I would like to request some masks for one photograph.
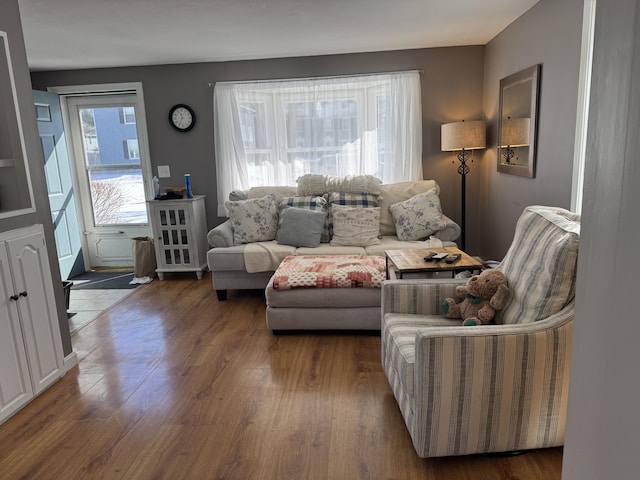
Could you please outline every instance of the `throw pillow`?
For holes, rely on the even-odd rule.
[[[373,208],[378,207],[378,195],[372,194],[358,194],[338,192],[333,192],[329,194],[329,214],[327,218],[328,230],[329,235],[333,237],[332,212],[332,206],[335,205],[364,208]]]
[[[325,223],[325,219],[327,214],[326,210],[317,211],[301,208],[285,206],[281,214],[281,223],[277,231],[276,240],[279,244],[289,245],[297,247],[318,247],[320,244],[321,236]]]
[[[580,216],[559,207],[528,206],[517,221],[513,240],[503,260],[497,268],[503,272],[507,278],[511,295],[505,307],[496,314],[496,322],[507,324],[534,322],[548,317],[558,312],[574,298],[577,260],[579,247],[580,225]]]
[[[332,176],[312,174],[308,174],[302,176],[297,179],[299,195],[321,195],[328,192],[361,193],[379,194],[380,190],[381,180],[371,175],[358,175]]]
[[[282,212],[287,207],[292,207],[301,208],[314,211],[319,211],[324,213],[325,220],[325,225],[322,232],[320,241],[324,243],[328,243],[330,239],[328,224],[326,222],[326,218],[329,212],[327,199],[323,196],[291,196],[280,199],[279,203],[280,225],[282,222]]]
[[[438,195],[434,187],[427,192],[416,195],[405,201],[394,204],[389,207],[394,220],[396,233],[399,240],[406,241],[413,241],[426,239],[432,234],[445,227],[446,224],[443,218],[441,207]]]
[[[257,198],[261,198],[267,195],[272,193],[276,195],[276,201],[278,202],[284,197],[295,195],[297,191],[297,187],[289,186],[259,186],[257,187],[253,187],[247,190],[247,198],[250,199]]]
[[[384,184],[380,186],[380,194],[379,205],[381,209],[381,224],[380,231],[381,235],[396,235],[395,223],[390,210],[391,205],[404,201],[418,194],[426,192],[433,188],[436,188],[436,193],[439,194],[439,185],[433,180],[420,180],[416,181],[412,181],[389,184]]]
[[[234,245],[263,241],[275,240],[278,223],[277,209],[274,194],[270,194],[261,198],[244,200],[245,201],[228,201],[224,204],[228,210],[233,230],[233,237]]]
[[[332,205],[333,227],[333,236],[330,242],[331,245],[354,246],[360,246],[364,247],[379,244],[380,212],[380,207],[364,208],[352,207],[337,205]]]

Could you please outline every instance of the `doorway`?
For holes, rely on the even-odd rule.
[[[152,198],[151,185],[151,169],[149,159],[145,117],[141,85],[133,89],[122,90],[115,86],[101,86],[97,88],[87,87],[63,87],[50,89],[60,95],[72,160],[79,208],[78,217],[85,270],[131,267],[133,263],[131,238],[151,235],[145,200]]]

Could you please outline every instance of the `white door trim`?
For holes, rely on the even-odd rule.
[[[580,70],[578,88],[578,99],[576,125],[571,200],[571,210],[576,213],[581,214],[582,204],[587,135],[591,81],[595,24],[596,0],[584,0]]]
[[[142,154],[141,163],[146,197],[149,201],[155,197],[151,180],[152,176],[152,169],[150,159],[150,152],[147,129],[143,87],[141,82],[128,82],[124,83],[94,84],[47,87],[47,91],[59,94],[64,127],[66,133],[66,140],[71,164],[77,164],[71,132],[69,110],[67,102],[68,98],[83,96],[96,95],[136,94],[137,109],[141,114],[136,117],[139,147]],[[81,242],[84,262],[87,267],[91,265],[88,242],[84,233],[81,237]],[[84,219],[83,208],[78,197],[78,223],[83,232],[87,230]],[[74,191],[80,192],[80,187],[77,172],[73,168],[72,176]]]

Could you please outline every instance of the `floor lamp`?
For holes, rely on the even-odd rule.
[[[462,121],[441,125],[441,151],[458,151],[458,158],[460,164],[457,170],[461,177],[461,249],[465,251],[465,220],[466,200],[465,196],[466,188],[466,176],[470,169],[467,162],[471,150],[486,148],[486,129],[484,121]]]

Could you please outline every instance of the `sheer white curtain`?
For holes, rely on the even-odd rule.
[[[367,174],[376,176],[386,183],[420,179],[422,175],[421,162],[422,138],[420,84],[418,71],[371,75],[257,82],[217,83],[214,89],[214,129],[219,215],[226,216],[224,205],[231,190],[263,185],[294,185],[299,176],[310,173],[330,175]]]

